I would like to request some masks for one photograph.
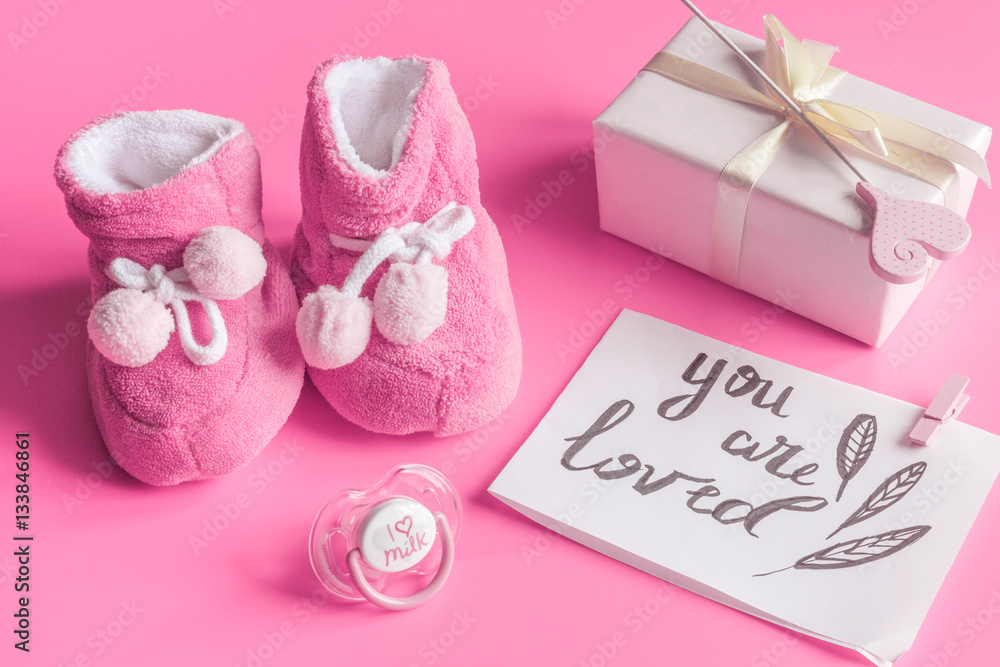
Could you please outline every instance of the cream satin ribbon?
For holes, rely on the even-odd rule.
[[[951,204],[955,198],[956,164],[964,166],[989,185],[990,180],[984,159],[971,148],[918,125],[884,113],[850,106],[825,99],[846,72],[828,65],[837,48],[809,40],[799,41],[771,14],[764,17],[765,33],[765,59],[762,68],[800,107],[813,123],[830,138],[863,151],[869,158],[887,164],[935,186],[944,193],[946,203]],[[709,273],[716,279],[738,287],[742,240],[750,194],[757,180],[777,154],[792,122],[801,122],[776,94],[761,91],[719,72],[666,52],[660,52],[643,68],[704,92],[769,110],[784,117],[780,124],[752,142],[728,163],[720,176],[712,229],[712,250]]]

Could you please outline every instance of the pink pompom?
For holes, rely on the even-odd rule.
[[[399,345],[407,345],[421,343],[443,323],[447,309],[448,275],[444,267],[433,264],[416,264],[395,263],[391,265],[378,284],[374,297],[374,318],[379,330],[385,338]]]
[[[130,367],[138,367],[149,363],[167,346],[171,334],[175,328],[174,318],[166,306],[158,301],[150,294],[134,289],[116,289],[105,296],[95,305],[88,318],[88,333],[95,347],[104,357],[117,364]]]
[[[296,320],[296,332],[306,363],[324,371],[349,364],[360,356],[369,343],[373,313],[371,301],[366,298],[346,296],[332,286],[324,285],[304,299]]]
[[[213,299],[232,299],[239,298],[262,281],[266,273],[267,267],[261,246],[247,235],[232,227],[216,226],[202,229],[185,249],[183,260],[191,282],[201,295]]]

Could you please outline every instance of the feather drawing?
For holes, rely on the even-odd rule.
[[[890,507],[903,498],[919,481],[923,475],[927,466],[925,462],[918,462],[904,468],[888,478],[866,499],[862,505],[833,532],[826,538],[829,539],[845,528],[866,520]]]
[[[840,543],[804,557],[791,566],[771,572],[754,575],[756,577],[765,576],[790,569],[813,569],[820,570],[845,568],[863,565],[888,557],[913,544],[925,535],[932,527],[927,525],[920,525]]]
[[[837,451],[837,469],[842,481],[836,496],[836,501],[840,500],[847,483],[858,474],[872,453],[877,434],[877,423],[874,415],[858,414],[844,431],[840,440]]]

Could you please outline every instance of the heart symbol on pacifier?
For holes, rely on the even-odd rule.
[[[396,522],[394,526],[397,532],[404,533],[408,538],[412,527],[412,519],[410,516],[406,516],[405,518]]]

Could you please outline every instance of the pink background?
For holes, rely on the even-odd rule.
[[[11,435],[28,430],[32,440],[32,653],[13,650],[13,547],[0,547],[0,663],[42,665],[468,665],[535,664],[805,665],[825,667],[868,664],[854,652],[809,639],[685,592],[543,530],[488,496],[485,489],[552,403],[609,323],[599,312],[607,300],[799,366],[915,403],[927,404],[949,372],[971,375],[972,400],[962,420],[1000,433],[998,265],[1000,197],[981,186],[969,215],[975,238],[963,256],[946,264],[882,349],[873,349],[670,262],[647,275],[645,251],[599,231],[590,144],[591,122],[689,16],[681,3],[550,0],[488,3],[387,0],[300,3],[235,0],[180,2],[5,0],[0,15],[2,45],[0,285],[3,454],[4,544],[13,536],[14,461]],[[483,198],[505,241],[524,342],[524,375],[518,398],[491,429],[448,439],[373,436],[341,420],[308,382],[289,422],[251,467],[226,478],[172,488],[149,488],[108,467],[86,393],[83,336],[71,337],[42,372],[23,381],[17,369],[68,326],[84,327],[88,292],[84,238],[71,224],[51,175],[55,152],[68,135],[94,117],[117,108],[192,108],[240,119],[255,132],[262,154],[265,223],[270,237],[286,255],[299,214],[297,155],[307,83],[317,62],[353,44],[365,56],[418,53],[446,60],[477,137]],[[703,0],[708,16],[760,36],[762,15],[773,11],[797,35],[841,46],[834,65],[994,127],[1000,119],[996,41],[1000,12],[974,0],[807,3],[790,0]],[[402,461],[425,463],[445,470],[462,493],[467,515],[452,580],[431,604],[396,615],[366,605],[312,604],[322,590],[310,569],[304,544],[313,516],[329,495],[342,488],[367,486]],[[991,494],[902,667],[996,664],[1000,651],[1000,575],[996,567],[1000,497]],[[518,226],[511,217],[550,190],[568,168],[573,178],[531,224]],[[241,498],[250,503],[197,554],[189,542]]]

